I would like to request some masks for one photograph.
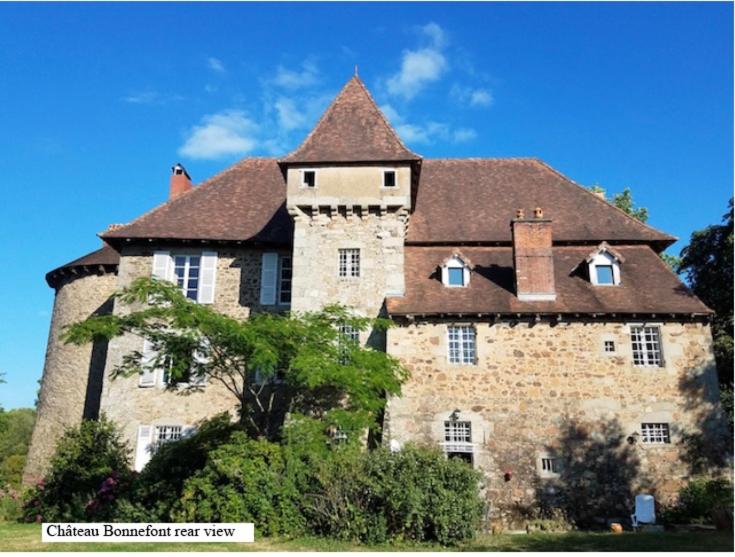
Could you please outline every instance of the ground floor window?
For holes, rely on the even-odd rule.
[[[151,452],[154,453],[158,451],[165,443],[181,439],[183,428],[184,427],[176,425],[165,425],[163,426],[155,426],[153,440],[151,446]]]
[[[643,444],[670,444],[670,432],[668,423],[641,423],[641,439]]]
[[[472,435],[471,422],[467,421],[451,420],[444,421],[444,441],[443,445],[445,453],[448,458],[458,458],[472,465],[473,464],[474,446],[472,442]]]

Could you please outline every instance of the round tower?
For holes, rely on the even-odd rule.
[[[59,439],[67,428],[78,425],[82,419],[96,419],[99,414],[99,406],[107,348],[106,342],[97,342],[80,346],[65,344],[60,338],[66,326],[91,316],[111,313],[112,309],[119,255],[115,250],[105,244],[102,248],[53,270],[46,275],[46,282],[56,291],[42,379],[38,399],[37,415],[23,477],[24,483],[31,484],[42,478]]]

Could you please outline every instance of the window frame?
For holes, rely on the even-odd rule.
[[[617,258],[607,250],[603,250],[595,254],[589,261],[588,265],[590,282],[596,286],[606,287],[619,286],[621,282],[620,264]],[[599,267],[611,267],[612,275],[612,282],[600,283],[597,268]]]
[[[278,253],[278,269],[276,291],[276,305],[281,306],[291,306],[293,283],[293,258],[291,254],[282,254]],[[283,272],[284,268],[283,263],[284,260],[289,260],[289,265],[288,269],[291,271],[291,277],[287,279],[288,285],[288,301],[284,303],[283,298],[284,289],[283,287],[284,281]]]
[[[185,426],[178,424],[163,424],[155,425],[154,423],[150,448],[151,456],[159,451],[163,445],[170,442],[177,441],[183,438]],[[175,436],[169,436],[174,434],[172,433],[167,433],[167,437],[163,440],[160,438],[161,432],[160,430],[167,430],[169,429],[173,430],[176,429]]]
[[[469,286],[471,273],[468,265],[461,257],[454,255],[443,263],[441,267],[442,282],[445,287],[452,288],[464,288]],[[455,269],[462,270],[462,284],[451,284],[449,279],[450,275],[450,271]]]
[[[361,277],[361,248],[338,248],[338,277],[341,279],[356,279]],[[344,256],[344,265],[343,262],[343,254]]]
[[[640,425],[640,434],[641,444],[647,446],[663,446],[672,444],[671,437],[671,427],[669,422],[642,422]]]
[[[317,169],[311,168],[300,169],[300,187],[306,189],[312,190],[318,188],[318,174]],[[306,173],[313,173],[314,177],[314,183],[311,187],[306,181]]]
[[[173,280],[182,293],[186,298],[198,303],[200,292],[202,273],[202,253],[177,253],[173,252],[170,256],[172,260],[171,272]],[[193,298],[189,296],[189,281],[193,279],[188,275],[192,267],[191,262],[192,257],[198,259],[196,282],[197,283]],[[184,258],[184,276],[180,278],[177,274],[177,258]],[[179,280],[182,280],[183,284],[179,286]]]
[[[451,365],[461,366],[472,365],[477,365],[478,358],[477,351],[477,332],[476,328],[473,324],[467,325],[460,325],[454,324],[447,326],[446,338],[447,340],[447,362]],[[470,362],[466,356],[467,349],[464,344],[471,344],[472,352],[471,350],[472,357]],[[452,339],[452,331],[455,330],[459,333],[456,339]],[[457,361],[453,361],[453,353],[456,353],[458,357]],[[470,329],[472,332],[471,338],[465,336]],[[453,351],[452,344],[457,342],[457,348]]]
[[[446,458],[459,458],[474,466],[474,461],[476,445],[472,440],[472,420],[452,419],[444,420],[443,433],[444,431],[444,440],[441,445]]]
[[[631,360],[634,367],[647,368],[663,368],[666,366],[664,354],[662,326],[658,323],[634,323],[628,325],[631,354]],[[657,354],[658,362],[655,357],[651,357],[651,352],[646,345],[649,342],[645,339],[646,329],[650,329],[656,331]],[[635,339],[636,331],[640,329],[644,338]],[[636,343],[642,346],[636,351]]]
[[[539,456],[538,463],[538,469],[540,477],[549,478],[556,478],[560,476],[563,469],[563,458],[556,456],[551,456],[547,454],[543,454]],[[548,462],[548,467],[546,466],[546,462]]]
[[[616,340],[608,339],[604,339],[603,342],[603,353],[609,355],[616,354],[617,352],[617,347],[615,341]],[[608,344],[612,346],[612,350],[608,350]]]
[[[385,168],[382,172],[383,181],[381,187],[383,189],[394,190],[398,189],[398,174],[396,168]],[[393,186],[386,186],[386,175],[392,172],[393,178]]]

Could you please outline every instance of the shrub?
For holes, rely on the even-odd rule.
[[[251,440],[242,432],[235,432],[228,443],[211,452],[206,465],[184,483],[182,495],[172,511],[172,516],[175,520],[191,522],[253,522],[259,534],[267,536],[276,535],[291,535],[303,532],[305,526],[303,517],[298,508],[299,494],[281,446],[264,440]]]
[[[227,412],[214,417],[200,425],[195,433],[189,437],[163,445],[153,456],[141,473],[136,477],[128,501],[121,501],[118,507],[118,520],[124,522],[142,522],[155,521],[166,522],[171,520],[171,511],[174,505],[181,497],[185,481],[205,466],[209,453],[227,442],[236,429]]]
[[[62,522],[87,521],[93,519],[106,520],[115,515],[118,496],[128,488],[131,478],[129,467],[128,450],[113,423],[103,417],[98,421],[83,421],[79,427],[67,430],[59,442],[55,455],[51,459],[50,470],[42,482],[29,492],[23,510],[24,518],[31,521]]]
[[[719,479],[698,478],[691,481],[680,490],[677,503],[664,511],[664,520],[668,522],[689,523],[711,523],[716,516],[728,515],[732,522],[733,506],[733,485],[728,479]]]
[[[341,539],[356,539],[364,542],[375,543],[392,540],[432,541],[450,545],[471,538],[479,526],[483,515],[484,505],[479,495],[480,474],[463,462],[452,459],[448,460],[438,450],[409,446],[395,454],[381,448],[372,452],[339,453],[314,473],[312,486],[303,493],[302,504],[309,526],[316,534]]]
[[[20,493],[12,488],[5,490],[0,490],[0,522],[12,522],[20,520],[22,517],[22,499]]]

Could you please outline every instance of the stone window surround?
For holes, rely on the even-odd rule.
[[[168,383],[166,380],[167,370],[164,368],[157,368],[153,370],[154,380],[152,384],[142,384],[138,381],[138,388],[147,389],[154,388],[160,390],[165,390],[170,388]],[[198,387],[202,388],[207,386],[208,383],[206,375],[197,381],[179,382],[175,385],[175,390],[184,390],[190,387]],[[144,338],[141,353],[145,356],[146,353],[153,351],[150,341]],[[195,353],[195,358],[199,357]],[[147,345],[149,349],[145,349]]]
[[[659,322],[631,322],[626,324],[629,342],[630,356],[630,362],[632,366],[636,368],[655,369],[663,369],[667,368],[666,351],[663,332],[664,330],[663,323]],[[633,347],[633,327],[655,327],[658,331],[658,353],[660,362],[656,365],[644,364],[636,364]]]
[[[476,366],[479,360],[478,351],[477,332],[477,328],[474,323],[448,323],[446,326],[446,360],[449,365],[454,366]],[[466,340],[463,333],[458,340],[459,344],[459,354],[461,362],[453,362],[451,359],[451,328],[459,328],[464,331],[465,328],[471,328],[474,332],[473,340],[472,341],[474,354],[473,355],[472,361],[464,361],[464,345]]]
[[[300,189],[313,190],[318,188],[318,176],[319,174],[317,168],[303,168],[299,170],[300,179],[299,186]],[[314,172],[314,186],[308,186],[305,181],[305,172]]]
[[[561,457],[553,455],[547,452],[540,452],[537,457],[537,470],[540,478],[549,479],[559,478],[563,466],[563,460]],[[557,461],[557,469],[556,471],[544,469],[544,460],[552,460]]]
[[[674,403],[660,402],[654,405],[646,411],[624,425],[623,432],[626,438],[636,433],[638,434],[638,441],[634,446],[636,450],[653,451],[659,451],[676,450],[679,439],[678,432],[673,414],[675,407]],[[642,438],[641,425],[645,423],[663,423],[668,424],[669,434],[669,443],[643,443]]]
[[[382,181],[380,188],[386,190],[395,190],[399,189],[398,174],[395,168],[386,167],[381,169]],[[394,172],[394,186],[385,186],[385,176],[387,172]]]
[[[444,451],[445,433],[445,422],[450,419],[456,409],[460,411],[457,414],[457,421],[464,422],[470,422],[473,450],[472,454],[473,458],[473,468],[481,467],[486,469],[490,469],[491,461],[490,456],[484,449],[485,444],[493,431],[493,424],[487,421],[481,414],[468,410],[463,410],[462,404],[451,408],[444,408],[440,411],[433,414],[431,418],[431,438],[436,442],[438,447]],[[400,442],[408,442],[410,439],[399,439]]]
[[[338,263],[337,274],[339,279],[355,280],[360,278],[362,273],[362,249],[359,247],[338,247]],[[344,274],[342,274],[344,268]]]

